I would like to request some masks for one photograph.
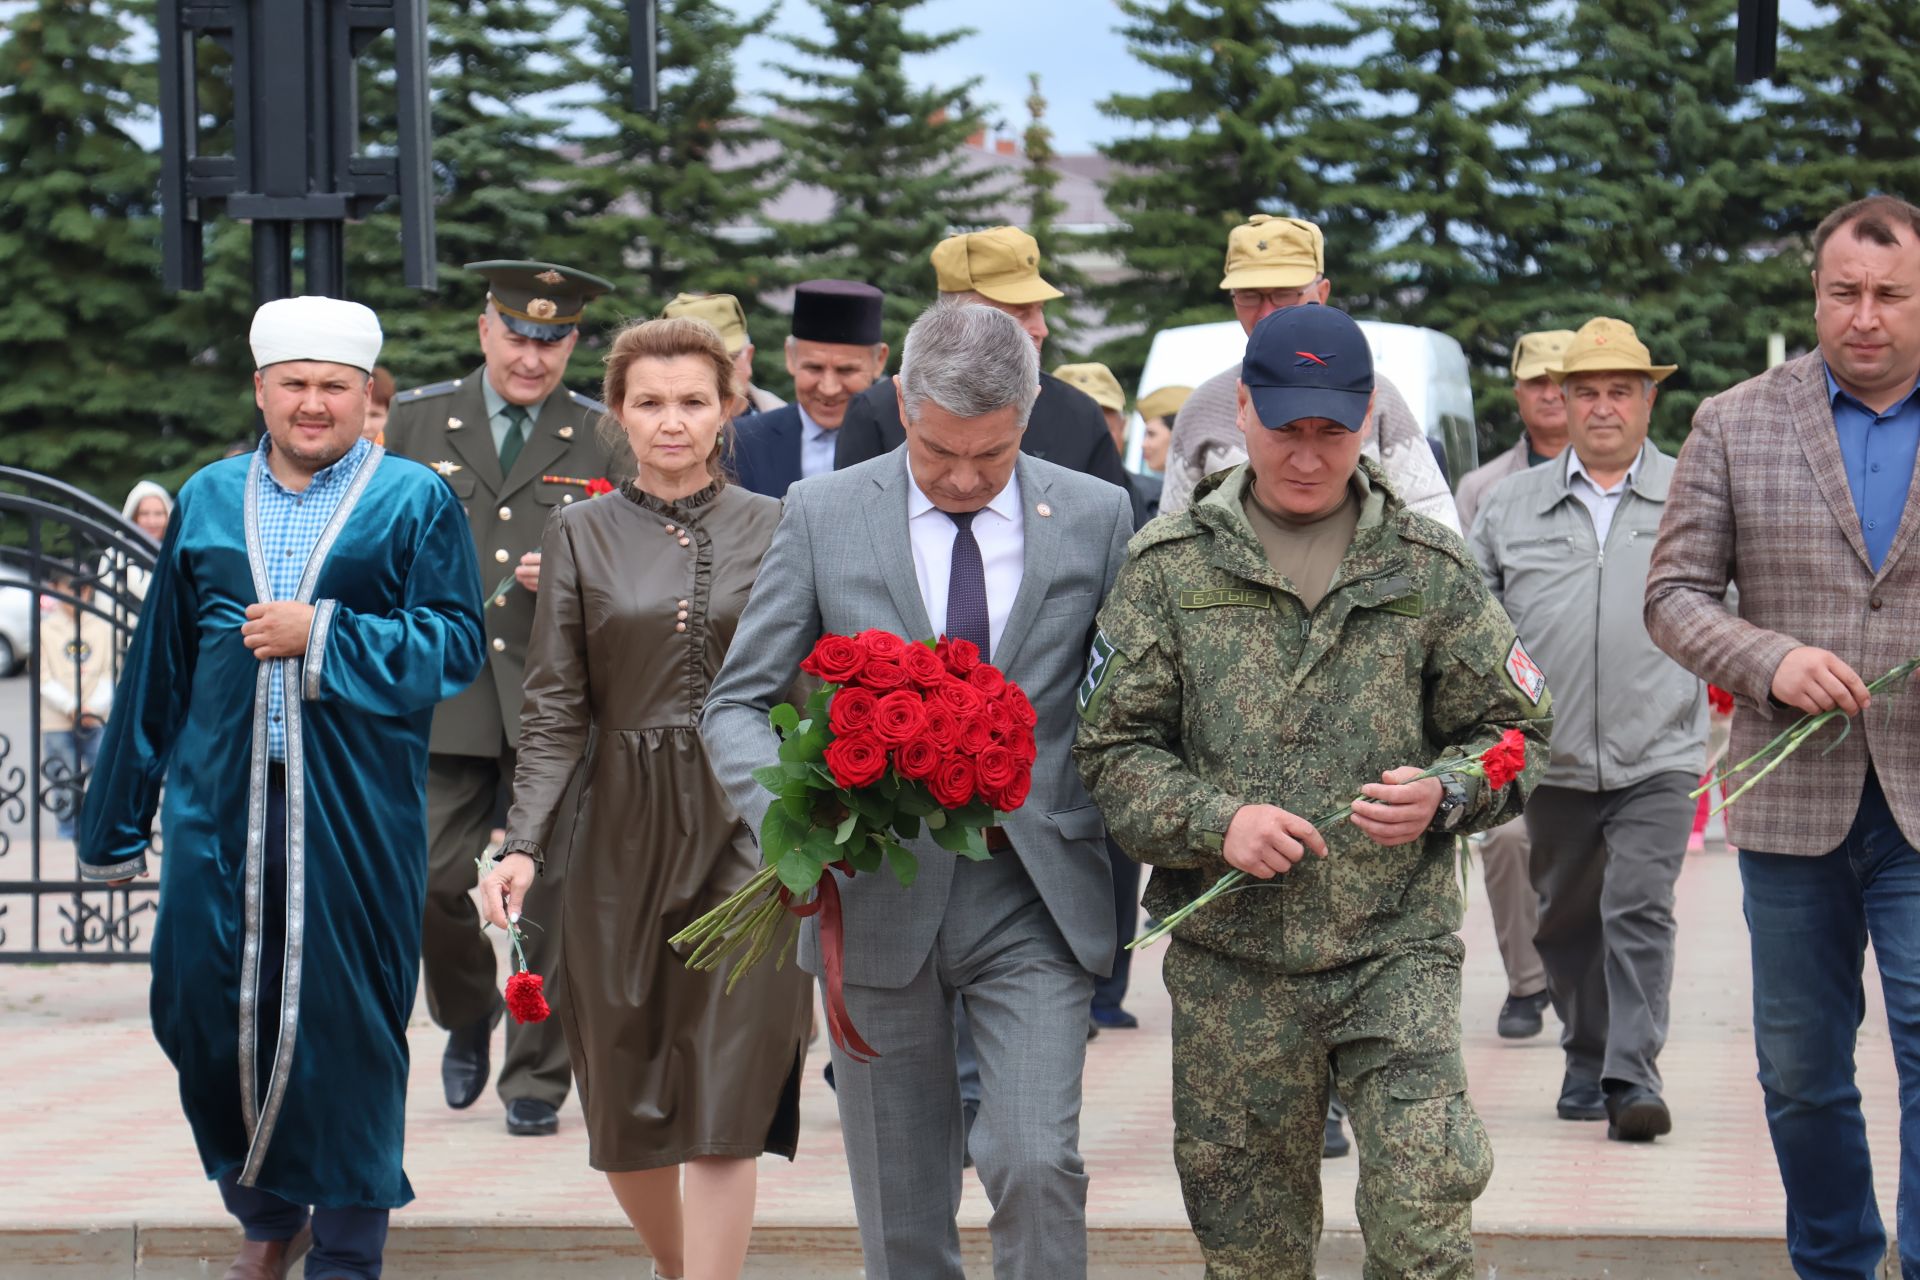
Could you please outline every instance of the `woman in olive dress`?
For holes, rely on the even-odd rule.
[[[744,1266],[756,1192],[756,1158],[765,1151],[793,1157],[798,1130],[798,1086],[809,1028],[810,988],[796,965],[755,967],[727,996],[724,974],[689,972],[667,939],[743,884],[759,867],[758,847],[712,775],[697,726],[710,681],[719,669],[780,516],[779,502],[725,484],[726,407],[735,392],[732,360],[715,331],[696,319],[663,319],[629,325],[616,336],[607,359],[604,399],[638,459],[638,477],[615,492],[556,508],[545,532],[537,613],[529,649],[514,796],[503,857],[481,886],[487,918],[504,928],[557,836],[573,830],[564,894],[563,979],[558,1008],[588,1126],[591,1166],[602,1171],[653,1258],[657,1277],[728,1280]],[[584,759],[585,783],[575,812],[561,807],[569,780]]]

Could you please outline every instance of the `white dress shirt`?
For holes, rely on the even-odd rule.
[[[987,506],[976,514],[971,527],[982,556],[988,606],[991,647],[997,652],[1024,573],[1024,522],[1017,473]],[[952,555],[958,526],[924,494],[913,479],[910,464],[903,461],[909,473],[908,505],[909,531],[917,581],[935,635],[945,634]]]
[[[821,426],[796,402],[802,426],[800,460],[802,477],[806,478],[834,471],[837,430]]]
[[[1593,521],[1598,545],[1604,550],[1612,521],[1623,497],[1636,475],[1644,448],[1619,482],[1610,488],[1601,489],[1582,465],[1576,450],[1568,446],[1568,486],[1570,493],[1586,507]]]

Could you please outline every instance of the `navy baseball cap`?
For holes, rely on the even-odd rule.
[[[1328,418],[1357,433],[1364,424],[1375,383],[1371,350],[1358,324],[1344,312],[1324,305],[1304,304],[1278,310],[1259,321],[1248,340],[1241,375],[1261,424],[1272,430],[1305,418]]]

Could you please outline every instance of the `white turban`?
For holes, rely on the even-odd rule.
[[[257,369],[285,361],[305,360],[344,364],[371,374],[382,344],[382,333],[375,312],[360,303],[320,296],[303,296],[269,301],[256,310],[249,338]]]

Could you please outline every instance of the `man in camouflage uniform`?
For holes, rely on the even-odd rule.
[[[1251,460],[1204,482],[1192,507],[1143,530],[1099,617],[1075,753],[1086,783],[1124,849],[1155,868],[1146,906],[1161,917],[1191,901],[1231,867],[1255,876],[1249,889],[1208,905],[1176,930],[1163,970],[1173,1002],[1175,1155],[1190,1218],[1214,1280],[1311,1280],[1321,1218],[1320,1161],[1329,1068],[1352,1113],[1360,1155],[1358,1207],[1370,1280],[1466,1280],[1472,1273],[1471,1205],[1492,1172],[1488,1138],[1468,1099],[1459,1042],[1462,894],[1454,879],[1453,838],[1513,817],[1544,760],[1549,695],[1458,536],[1402,504],[1358,446],[1375,387],[1366,341],[1350,317],[1326,306],[1297,306],[1262,319],[1250,338],[1237,402]],[[1494,792],[1472,773],[1414,780],[1433,761],[1484,751],[1508,728],[1526,735],[1528,766],[1522,779]],[[1321,836],[1313,825],[1356,797],[1355,814]]]

